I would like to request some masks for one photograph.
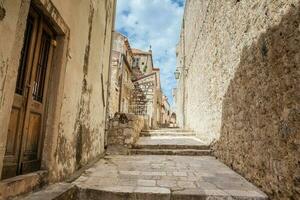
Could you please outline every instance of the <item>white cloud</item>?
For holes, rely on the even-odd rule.
[[[161,71],[161,80],[163,91],[169,98],[170,102],[172,102],[172,88],[176,86],[176,82],[173,73],[176,67],[176,46],[179,37],[182,19],[183,9],[183,0],[118,0],[117,7],[117,15],[116,26],[117,30],[128,36],[132,47],[148,50],[150,45],[152,46],[154,63],[155,67],[160,67]]]

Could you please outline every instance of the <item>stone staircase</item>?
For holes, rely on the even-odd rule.
[[[212,156],[205,156],[211,154],[210,147],[196,138],[194,132],[178,129],[161,129],[163,130],[143,131],[139,140],[130,151],[131,155],[109,155],[100,160],[87,170],[76,180],[72,183],[58,183],[47,187],[40,191],[19,198],[16,200],[100,200],[104,199],[111,200],[185,200],[208,199],[230,200],[232,199],[255,200],[268,200],[268,197],[260,190],[238,174]]]
[[[191,131],[179,129],[161,129],[159,130],[154,130],[142,131],[141,136],[137,142],[130,151],[130,155],[171,155],[192,156],[206,156],[211,154],[210,146],[205,144],[195,137],[195,133]]]

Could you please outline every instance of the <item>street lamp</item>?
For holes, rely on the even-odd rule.
[[[177,80],[180,78],[180,71],[178,69],[178,67],[174,73],[176,81]]]

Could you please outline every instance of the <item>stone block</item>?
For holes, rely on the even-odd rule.
[[[137,180],[137,185],[140,186],[156,186],[156,181],[154,180]]]

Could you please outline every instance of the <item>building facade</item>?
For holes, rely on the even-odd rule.
[[[146,51],[145,51],[138,49],[133,48],[132,50],[134,55],[133,67],[136,73],[138,79],[139,77],[140,76],[144,76],[142,75],[148,74],[153,72],[154,65],[153,63],[152,50]]]
[[[212,145],[216,156],[229,166],[260,187],[273,199],[300,199],[299,186],[299,141],[300,120],[299,113],[299,86],[300,46],[299,42],[300,6],[298,0],[278,1],[259,0],[247,1],[231,1],[187,0],[186,3],[180,39],[177,49],[177,63],[180,74],[176,94],[176,112],[179,125],[184,128],[194,130],[199,138]]]
[[[135,78],[134,83],[139,85],[146,97],[146,114],[148,117],[148,126],[153,129],[155,129],[159,127],[162,121],[161,111],[162,95],[161,87],[160,82],[160,72],[159,68],[154,68],[153,63],[152,50],[147,51],[143,51],[138,49],[132,49],[134,57],[133,62],[133,73],[135,74]]]
[[[142,76],[134,81],[134,83],[139,85],[144,94],[146,99],[145,100],[146,104],[144,105],[145,107],[145,114],[148,119],[147,118],[148,123],[147,127],[154,129],[158,127],[159,119],[156,117],[160,114],[158,113],[157,112],[157,78],[156,73],[152,73]]]
[[[133,77],[134,75],[132,70],[133,58],[133,54],[129,43],[127,37],[118,32],[114,32],[113,37],[112,58],[111,62],[110,85],[109,93],[110,99],[108,107],[109,118],[112,118],[116,112],[128,113],[130,108],[132,94],[135,87],[132,82]]]
[[[64,1],[56,0],[8,0],[1,3],[0,30],[0,121],[1,126],[0,135],[0,173],[1,179],[6,179],[7,184],[12,177],[18,176],[21,180],[36,177],[19,187],[14,192],[24,192],[38,186],[43,182],[53,182],[65,179],[84,166],[102,156],[104,152],[104,137],[107,100],[107,89],[111,47],[115,10],[115,0],[71,0]],[[27,176],[22,176],[30,172],[34,172]]]
[[[146,127],[153,128],[158,128],[163,123],[162,106],[162,94],[160,82],[160,69],[153,66],[152,50],[144,51],[138,49],[132,48],[129,43],[128,38],[120,33],[116,32],[114,33],[112,57],[110,83],[110,99],[108,109],[109,117],[112,118],[116,112],[127,113],[133,113],[137,115],[143,115],[145,118],[147,123]]]

